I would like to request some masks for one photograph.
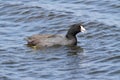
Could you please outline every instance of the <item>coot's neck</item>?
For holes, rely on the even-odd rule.
[[[73,45],[77,45],[77,40],[76,36],[77,32],[76,34],[70,31],[68,31],[66,35],[66,38],[73,41],[72,45],[73,43]]]

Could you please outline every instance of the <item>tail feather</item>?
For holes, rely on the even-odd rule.
[[[31,46],[35,46],[36,44],[35,40],[34,40],[29,37],[25,38],[23,38],[27,41],[27,45]]]

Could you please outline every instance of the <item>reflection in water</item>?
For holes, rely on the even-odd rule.
[[[44,48],[36,50],[32,49],[34,50],[33,53],[35,52],[37,56],[34,56],[35,59],[41,61],[39,62],[44,64],[40,64],[39,68],[44,68],[45,64],[46,65],[45,69],[48,70],[47,73],[43,74],[44,75],[40,74],[41,76],[41,77],[46,78],[42,76],[50,76],[49,77],[53,75],[57,78],[58,77],[62,79],[62,78],[69,79],[74,79],[79,78],[81,77],[82,79],[82,75],[78,74],[78,73],[82,71],[78,70],[82,67],[81,64],[84,59],[84,49],[82,47],[78,46],[52,46],[54,47]],[[56,64],[51,64],[54,63]],[[56,73],[57,71],[57,75]],[[61,77],[62,76],[64,77]]]
[[[67,48],[69,55],[79,55],[79,53],[83,53],[84,51],[82,47],[78,46],[67,46]]]
[[[81,78],[81,80],[83,76],[80,74],[79,73],[83,72],[78,69],[81,69],[83,67],[81,65],[85,58],[84,53],[84,49],[82,47],[78,46],[67,46],[64,51],[66,51],[65,55],[66,54],[67,54],[64,61],[61,63],[64,64],[63,66],[58,69],[58,71],[62,72],[66,72],[65,73],[63,76],[67,78],[65,79],[74,79]],[[66,74],[68,75],[65,75]]]

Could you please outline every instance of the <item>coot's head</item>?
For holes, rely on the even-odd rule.
[[[73,24],[75,25],[71,25],[70,28],[67,33],[66,36],[76,36],[77,33],[81,32],[85,32],[87,30],[80,24]]]

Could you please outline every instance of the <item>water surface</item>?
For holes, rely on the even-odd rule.
[[[119,80],[120,78],[120,21],[120,1],[118,0],[78,0],[74,1],[70,0],[19,0],[21,1],[15,0],[0,0],[0,38],[1,36],[0,43],[0,80]],[[25,45],[26,43],[24,39],[27,35],[28,36],[35,34],[65,34],[71,24],[75,24],[76,23],[82,23],[85,27],[87,29],[87,33],[81,33],[77,35],[78,39],[78,46],[74,47],[68,47],[64,46],[47,48],[38,50],[31,49]]]

